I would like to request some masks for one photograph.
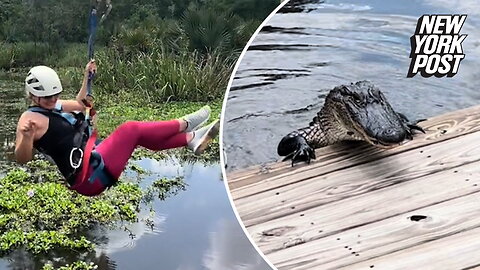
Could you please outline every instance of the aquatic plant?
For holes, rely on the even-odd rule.
[[[92,198],[80,195],[66,187],[56,169],[49,163],[40,159],[36,159],[23,168],[11,169],[0,181],[0,253],[5,254],[21,248],[33,254],[45,254],[59,250],[75,251],[80,254],[93,251],[95,244],[91,237],[85,232],[96,226],[114,226],[119,221],[138,222],[137,215],[141,204],[145,197],[154,194],[159,198],[165,198],[185,189],[186,185],[181,178],[175,178],[171,180],[164,178],[143,191],[137,183],[121,181],[115,186],[100,196]],[[57,269],[94,269],[94,265],[81,261],[71,264]],[[54,269],[52,265],[47,264],[43,269]]]
[[[176,177],[172,179],[171,179],[164,177],[162,178],[157,180],[152,183],[151,189],[156,196],[161,200],[165,200],[167,197],[172,196],[178,194],[178,192],[186,190],[187,185],[184,181],[183,177]]]
[[[67,264],[67,265],[55,268],[52,264],[45,264],[42,269],[43,270],[94,270],[98,268],[98,265],[95,265],[92,261],[91,263],[87,263],[83,261],[77,261],[71,264]]]
[[[89,250],[93,249],[93,244],[83,236],[78,237],[77,233],[90,226],[101,224],[108,224],[117,220],[136,221],[136,210],[138,209],[142,193],[138,185],[122,182],[115,188],[103,195],[96,198],[89,198],[78,194],[65,187],[55,168],[44,160],[34,160],[28,164],[27,169],[12,169],[0,181],[1,188],[0,193],[0,251],[4,253],[22,247],[33,253],[39,253],[46,252],[53,248],[63,248],[77,250]]]

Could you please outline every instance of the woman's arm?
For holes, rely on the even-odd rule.
[[[25,113],[20,117],[17,127],[16,136],[15,158],[19,163],[23,164],[31,160],[33,156],[33,143],[37,126],[36,122],[27,117]]]
[[[62,105],[62,110],[66,112],[79,111],[83,111],[85,110],[85,106],[83,102],[87,95],[87,84],[89,75],[89,71],[95,73],[96,71],[96,65],[94,60],[91,60],[86,66],[85,68],[84,75],[81,88],[80,89],[77,95],[75,100],[60,100],[60,101]]]

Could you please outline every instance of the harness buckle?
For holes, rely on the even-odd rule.
[[[77,147],[75,147],[71,150],[70,155],[70,164],[72,168],[76,169],[80,167],[82,163],[84,153],[82,149]],[[80,157],[77,163],[75,162],[74,162],[73,158],[75,151],[79,151],[80,153]]]

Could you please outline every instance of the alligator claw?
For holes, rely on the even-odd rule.
[[[413,130],[417,130],[425,134],[425,130],[421,127],[417,125],[420,122],[428,120],[426,119],[419,119],[413,122],[410,122],[408,118],[403,114],[401,113],[397,113],[398,115],[406,126],[410,129],[410,134],[412,131]]]
[[[412,130],[417,130],[425,134],[425,130],[421,127],[415,124],[407,124],[407,127],[411,129]]]
[[[281,156],[285,156],[285,158],[281,161],[285,161],[291,159],[293,167],[295,163],[303,161],[310,164],[311,160],[316,158],[315,151],[307,142],[301,135],[296,132],[292,132],[283,138],[280,142],[277,149],[277,153]]]

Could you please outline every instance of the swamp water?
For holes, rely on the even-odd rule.
[[[282,160],[276,153],[278,142],[288,133],[299,128],[306,127],[320,109],[329,90],[336,86],[362,80],[369,80],[381,89],[395,110],[404,114],[412,120],[425,118],[480,104],[480,14],[478,1],[415,0],[411,1],[357,0],[306,0],[297,2],[305,2],[275,14],[256,37],[241,61],[228,96],[225,114],[224,144],[230,171],[255,165]],[[469,14],[460,33],[469,35],[462,44],[466,58],[461,62],[458,74],[451,78],[423,78],[418,74],[413,78],[406,78],[410,62],[410,37],[414,34],[418,18],[424,14],[464,14]]]
[[[79,260],[93,262],[98,265],[98,269],[148,269],[185,270],[208,269],[214,270],[237,269],[266,270],[270,268],[259,255],[246,237],[234,215],[224,185],[219,164],[188,163],[173,158],[166,160],[141,159],[133,163],[149,173],[140,182],[141,188],[147,188],[156,180],[163,177],[171,178],[182,177],[187,185],[186,190],[178,192],[162,201],[156,198],[149,205],[143,205],[142,210],[138,215],[139,219],[137,223],[123,223],[115,229],[99,227],[88,232],[94,240],[96,247],[95,252],[75,256],[59,253],[56,258],[48,258],[54,262],[69,263]],[[26,105],[23,97],[22,84],[0,79],[0,106],[2,110],[0,126],[1,153],[0,158],[1,169],[0,176],[3,176],[8,168],[16,165],[11,161],[14,147],[16,121]],[[44,258],[34,256],[18,249],[0,260],[0,269],[41,269],[45,261]],[[124,173],[127,179],[136,179],[138,174],[130,169]],[[150,206],[154,211],[150,213]]]

